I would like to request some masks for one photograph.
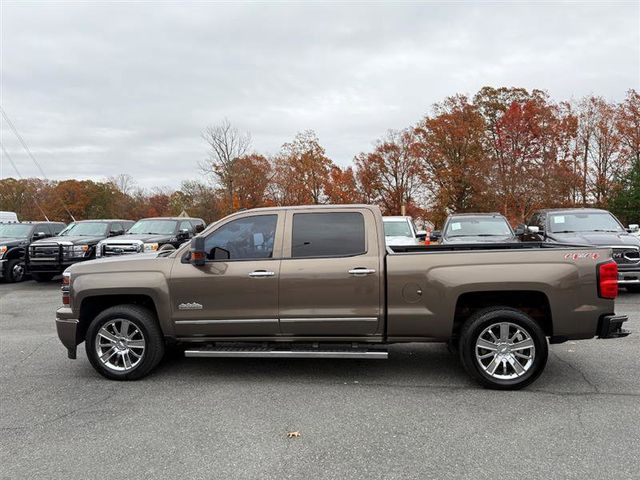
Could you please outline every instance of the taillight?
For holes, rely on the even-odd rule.
[[[614,299],[618,296],[618,265],[613,261],[598,264],[598,293],[601,298]]]
[[[63,274],[61,292],[62,290],[62,301],[63,305],[70,305],[70,296],[71,282],[71,278],[70,273],[64,272]]]

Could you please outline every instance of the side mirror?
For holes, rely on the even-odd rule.
[[[416,236],[420,241],[424,241],[426,239],[427,233],[425,230],[421,230],[416,232]]]
[[[540,228],[537,226],[528,226],[526,227],[527,233],[535,234],[537,234],[541,233]]]
[[[214,260],[229,260],[230,258],[230,252],[227,250],[223,248],[219,247],[214,247],[212,254]]]
[[[190,263],[195,266],[203,266],[206,261],[206,255],[204,247],[204,237],[194,237],[191,242],[190,257]]]
[[[111,231],[109,234],[110,237],[119,236],[124,234],[125,233],[124,230],[121,230],[117,231]]]
[[[195,227],[195,231],[196,233],[200,233],[205,230],[205,226],[201,224],[197,224]]]
[[[181,239],[187,238],[189,237],[190,231],[187,229],[181,229],[178,233],[178,238],[183,238]]]
[[[640,225],[636,224],[630,224],[628,229],[629,233],[634,233],[640,231]]]
[[[519,224],[514,230],[515,237],[516,236],[521,236],[525,234],[526,230],[526,225],[522,224]]]
[[[48,236],[45,232],[39,231],[41,232],[36,232],[34,235],[34,239],[39,239],[46,238]]]
[[[431,232],[430,236],[430,240],[431,242],[435,242],[439,240],[442,236],[442,232],[437,230],[435,230]]]

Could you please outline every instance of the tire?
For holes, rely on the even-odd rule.
[[[478,312],[469,318],[463,326],[460,337],[460,358],[467,373],[484,387],[500,390],[516,390],[527,386],[537,379],[545,368],[548,355],[548,346],[546,337],[540,326],[530,317],[521,311],[507,307],[492,307]],[[482,348],[482,344],[491,348]]]
[[[85,346],[87,357],[96,371],[105,377],[114,380],[137,380],[149,374],[161,361],[165,352],[165,341],[155,315],[147,308],[136,305],[119,305],[104,310],[91,321],[85,337]],[[123,325],[127,325],[125,329],[127,339],[125,341],[122,330]]]
[[[33,279],[37,282],[48,282],[52,280],[55,275],[54,273],[32,273],[31,275]]]
[[[640,285],[629,285],[625,287],[628,293],[640,293]]]
[[[6,272],[6,280],[11,283],[15,283],[23,281],[26,275],[26,270],[25,263],[23,259],[15,259],[7,261]]]

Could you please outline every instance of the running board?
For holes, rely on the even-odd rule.
[[[205,349],[189,349],[185,351],[185,357],[232,357],[265,358],[300,358],[367,359],[388,359],[388,354],[387,350],[341,349],[331,350],[309,349],[273,349],[257,347],[238,348],[224,347],[214,347]]]

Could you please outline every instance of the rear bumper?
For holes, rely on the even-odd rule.
[[[598,338],[605,339],[626,337],[631,333],[630,331],[622,328],[622,324],[628,320],[627,315],[606,315],[601,317],[599,321],[597,334]]]
[[[73,317],[73,313],[70,307],[61,307],[56,312],[56,327],[59,338],[61,342],[67,349],[68,357],[72,359],[76,359],[76,349],[78,344],[81,343],[81,339],[78,339],[78,326],[79,320]]]

